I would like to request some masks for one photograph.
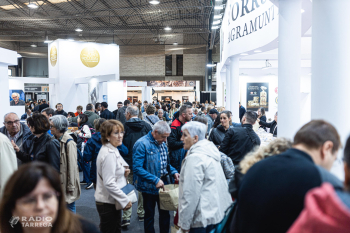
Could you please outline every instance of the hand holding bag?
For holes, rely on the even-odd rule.
[[[160,189],[159,191],[160,209],[164,210],[175,211],[176,211],[178,207],[179,189],[179,185],[177,184],[170,184],[164,186],[164,190]]]

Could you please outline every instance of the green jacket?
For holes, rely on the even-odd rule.
[[[94,121],[95,119],[99,119],[100,117],[100,116],[93,112],[89,111],[85,111],[84,114],[88,116],[88,123],[92,126],[94,126]],[[78,116],[76,117],[68,118],[68,121],[71,122],[77,122]]]

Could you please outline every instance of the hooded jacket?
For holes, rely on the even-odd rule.
[[[94,121],[95,119],[99,119],[101,117],[95,113],[91,111],[85,111],[84,114],[88,116],[88,122],[86,122],[92,126],[94,125]],[[69,122],[73,122],[77,123],[77,120],[79,116],[75,117],[69,118],[68,119]]]
[[[38,138],[33,135],[28,139],[25,142],[23,146],[23,151],[16,152],[16,156],[24,163],[34,161],[40,161],[45,162],[51,165],[60,173],[60,145],[58,141],[52,137],[46,132]]]
[[[217,127],[212,129],[209,136],[208,140],[213,142],[215,146],[219,147],[224,138],[227,131],[222,125],[218,125]],[[234,126],[230,126],[229,128],[233,127]]]
[[[15,141],[16,145],[20,148],[21,151],[23,149],[23,145],[24,143],[32,134],[28,126],[23,123],[20,123],[21,127],[20,132],[20,134],[16,142]],[[0,133],[3,133],[6,137],[8,132],[5,126],[4,126],[0,128]]]
[[[305,198],[304,209],[289,230],[288,233],[312,233],[316,232],[329,233],[348,233],[350,230],[350,210],[349,206],[350,200],[350,194],[339,190],[335,191],[332,185],[328,183],[324,183],[321,187],[314,188],[307,193]]]
[[[180,172],[181,170],[181,165],[187,151],[183,149],[183,142],[180,140],[182,136],[182,131],[181,129],[184,124],[177,118],[172,122],[171,127],[171,132],[168,138],[167,137],[168,143],[170,160],[170,164],[178,171]]]
[[[153,128],[154,124],[155,124],[159,121],[160,121],[159,117],[155,115],[148,115],[146,116],[145,116],[143,120],[146,122]]]
[[[200,228],[219,223],[224,218],[226,209],[232,204],[232,200],[228,191],[228,186],[220,161],[221,161],[221,157],[220,153],[214,144],[206,140],[201,140],[192,146],[188,151],[187,155],[184,159],[182,165],[182,170],[180,174],[179,191],[179,225],[182,229],[187,230],[191,228]]]
[[[129,153],[124,157],[125,161],[129,164],[130,168],[131,170],[132,168],[133,160],[132,162],[133,147],[137,140],[144,136],[148,134],[148,132],[152,131],[152,127],[144,121],[138,118],[132,118],[126,122],[125,125],[124,130],[125,132],[123,140],[123,144],[128,148]]]

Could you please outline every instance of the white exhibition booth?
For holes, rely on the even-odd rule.
[[[293,0],[272,0],[250,1],[244,6],[245,1],[228,0],[220,31],[220,39],[221,59],[217,66],[217,98],[218,106],[223,105],[232,111],[234,117],[233,121],[238,121],[238,104],[239,100],[243,106],[261,104],[263,96],[258,96],[255,90],[249,89],[251,84],[262,83],[268,83],[267,97],[268,109],[267,118],[273,118],[274,113],[278,110],[278,136],[292,139],[299,128],[305,123],[313,119],[323,119],[333,124],[337,129],[342,139],[343,146],[350,132],[350,127],[345,127],[342,119],[350,114],[349,108],[341,108],[345,100],[350,99],[350,92],[346,90],[350,83],[348,66],[350,59],[350,48],[348,44],[350,33],[343,30],[350,26],[350,15],[346,10],[350,5],[350,1],[333,0],[329,1]],[[274,75],[270,75],[260,69],[253,76],[245,75],[242,63],[248,60],[253,61],[257,54],[270,51],[278,49],[278,55],[275,59],[278,66]],[[312,67],[307,75],[302,65],[306,62],[301,57],[301,38],[306,32],[311,31],[312,26],[312,50],[309,60],[312,59]],[[341,162],[342,150],[338,153],[339,157],[331,171],[339,177],[343,179],[343,170]],[[249,95],[256,95],[256,99],[248,101]],[[339,111],[343,111],[341,115]]]

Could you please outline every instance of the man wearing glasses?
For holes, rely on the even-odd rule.
[[[26,139],[29,138],[32,134],[28,126],[23,123],[20,123],[19,117],[18,117],[16,113],[10,112],[12,113],[7,113],[4,117],[4,123],[3,121],[4,127],[0,128],[0,132],[2,133],[9,138],[10,141],[14,141],[18,147],[22,150],[22,146]]]

